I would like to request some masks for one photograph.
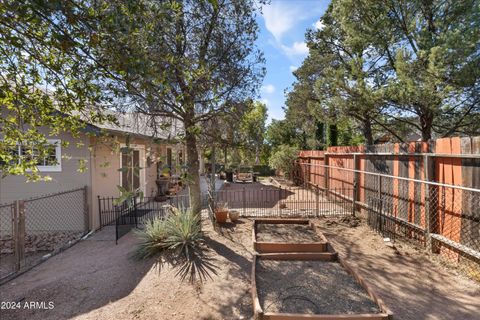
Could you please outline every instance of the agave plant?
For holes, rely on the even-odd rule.
[[[201,227],[201,221],[200,216],[194,213],[189,209],[170,207],[170,213],[166,219],[156,218],[146,224],[144,230],[136,231],[136,234],[140,241],[133,256],[139,259],[146,259],[159,254],[159,258],[157,262],[159,269],[164,262],[170,264],[178,269],[177,274],[182,280],[187,279],[191,281],[198,279],[202,281],[209,277],[211,272],[215,273],[215,268],[210,258],[207,253],[207,249],[204,243]]]

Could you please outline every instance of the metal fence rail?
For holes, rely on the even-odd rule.
[[[137,211],[138,225],[142,224],[144,221],[155,217],[164,215],[165,209],[168,206],[172,206],[180,208],[186,208],[190,207],[190,200],[188,195],[176,195],[168,197],[165,201],[156,201],[155,197],[145,197],[141,198],[137,197],[135,200],[135,204]],[[102,197],[98,196],[100,226],[101,228],[106,226],[118,224],[118,218],[126,215],[126,211],[129,206],[125,203],[119,203],[117,197]],[[207,208],[207,193],[202,193],[202,208]]]
[[[89,229],[89,220],[86,187],[59,193],[17,201],[10,204],[0,206],[0,283],[38,264],[46,258],[63,250],[79,240]]]
[[[207,192],[201,194],[201,209],[208,209],[211,214],[216,206],[226,206],[231,210],[238,210],[243,217],[314,217],[330,215],[353,215],[352,189],[334,189],[327,191],[317,187],[307,189],[299,187],[282,187],[268,186],[258,189],[251,189],[247,186],[241,189],[233,190],[224,189],[217,191],[212,195]],[[145,222],[157,217],[162,218],[166,217],[170,206],[181,208],[190,208],[190,200],[188,195],[174,195],[163,201],[156,201],[154,197],[133,198],[128,202],[118,203],[118,198],[108,197],[98,198],[101,227],[114,225],[116,232],[116,241],[134,228],[141,228]]]
[[[296,187],[280,187],[268,186],[258,189],[251,189],[247,186],[239,190],[230,190],[226,189],[215,192],[215,203],[226,203],[228,208],[238,210],[242,216],[249,217],[316,217],[326,215],[349,215],[353,214],[353,209],[352,202],[349,197],[344,196],[353,193],[352,189],[341,188],[333,189],[328,191],[316,186],[311,186],[308,188]]]
[[[353,185],[353,201],[357,210],[366,212],[368,224],[376,231],[393,240],[400,239],[422,247],[435,254],[448,264],[452,264],[469,276],[480,281],[480,190],[471,187],[459,186],[437,182],[391,175],[383,172],[383,167],[379,164],[371,169],[375,172],[325,165],[314,165],[306,163],[298,163],[293,173],[293,179],[298,183],[305,186],[312,185],[311,181],[320,182],[325,190],[340,185]],[[428,171],[423,175],[429,177]]]

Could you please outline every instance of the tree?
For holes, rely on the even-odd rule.
[[[246,149],[253,149],[255,157],[255,163],[257,166],[260,162],[260,154],[264,143],[266,126],[267,116],[267,108],[265,104],[258,102],[252,102],[249,109],[243,116],[241,122],[240,128],[242,133],[243,139]]]
[[[367,43],[349,41],[343,29],[340,18],[336,16],[335,6],[337,2],[333,2],[321,19],[323,27],[319,30],[309,30],[306,36],[310,51],[310,58],[316,62],[317,75],[314,85],[314,92],[319,102],[316,106],[315,113],[325,116],[334,124],[340,121],[342,117],[352,118],[361,129],[367,144],[373,144],[372,120],[378,113],[383,103],[383,87],[386,79],[378,75],[382,72],[383,65],[378,63],[384,59],[383,54],[371,50]]]
[[[298,154],[298,150],[296,147],[292,146],[285,145],[281,145],[271,156],[269,162],[269,166],[283,173],[288,177],[291,175],[293,167],[294,162],[297,158]]]
[[[99,122],[113,119],[104,115],[102,106],[109,99],[101,89],[101,82],[108,74],[96,61],[91,49],[96,46],[95,25],[96,13],[87,1],[27,1],[1,1],[0,6],[0,104],[2,116],[0,120],[0,167],[3,176],[10,175],[24,175],[31,180],[48,180],[49,176],[41,176],[37,168],[38,162],[48,158],[53,147],[46,142],[49,135],[57,135],[62,132],[70,132],[75,138],[85,125],[84,120]],[[79,168],[84,168],[83,164],[87,159],[80,159]]]
[[[297,137],[295,133],[295,128],[286,120],[280,120],[272,119],[272,122],[268,125],[266,133],[266,139],[267,143],[271,146],[273,150],[277,149],[281,145],[297,145],[296,139]]]
[[[385,56],[382,62],[385,66],[383,74],[388,81],[385,94],[386,104],[385,118],[403,122],[421,132],[423,141],[429,140],[434,132],[447,136],[459,132],[475,132],[477,127],[479,113],[480,58],[478,52],[480,37],[478,31],[480,27],[480,7],[477,0],[457,1],[408,1],[404,0],[362,1],[342,0],[333,2],[336,19],[340,21],[348,42],[367,45],[376,52]]]
[[[113,1],[104,3],[100,39],[102,46],[100,53],[101,61],[110,67],[121,79],[116,92],[125,96],[125,101],[128,108],[153,116],[169,117],[180,120],[184,124],[188,174],[190,178],[189,193],[193,210],[198,213],[200,209],[200,187],[198,169],[197,137],[202,131],[201,124],[205,121],[231,111],[235,108],[235,103],[256,94],[264,73],[262,54],[255,47],[258,28],[255,18],[256,14],[256,2],[252,0],[204,0],[162,1],[145,0],[136,2]]]

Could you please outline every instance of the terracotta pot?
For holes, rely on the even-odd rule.
[[[215,210],[215,218],[218,223],[226,223],[228,216],[228,210],[224,208],[220,208]]]
[[[233,211],[229,211],[229,217],[232,223],[233,222],[234,222],[238,220],[240,215],[240,212],[235,210],[231,210]]]

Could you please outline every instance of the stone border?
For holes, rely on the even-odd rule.
[[[325,260],[326,256],[321,253],[281,253],[277,254],[255,254],[253,258],[251,280],[252,286],[251,290],[253,303],[254,319],[261,320],[301,320],[305,319],[322,320],[339,320],[343,319],[352,320],[362,320],[366,319],[375,320],[393,320],[393,314],[383,301],[377,295],[366,281],[343,259],[335,255],[335,259],[331,260]],[[369,296],[377,305],[382,313],[376,314],[343,314],[333,315],[311,314],[297,314],[264,312],[261,306],[258,296],[256,280],[256,267],[257,259],[280,260],[306,260],[329,261],[338,261],[341,265],[365,290]]]
[[[327,252],[329,245],[328,241],[322,233],[317,230],[315,224],[308,219],[254,219],[252,234],[252,238],[254,250],[259,253],[272,253],[305,252]],[[306,243],[278,242],[269,242],[257,241],[257,224],[294,224],[309,225],[312,230],[322,239],[321,241]]]

